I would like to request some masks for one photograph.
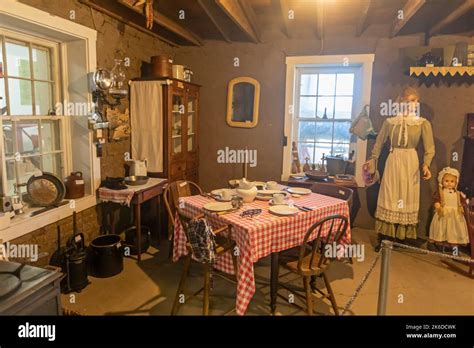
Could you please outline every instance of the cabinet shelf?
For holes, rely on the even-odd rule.
[[[410,76],[416,77],[425,76],[427,77],[431,75],[434,76],[457,76],[455,75],[464,76],[474,76],[474,66],[461,66],[459,67],[410,67]]]

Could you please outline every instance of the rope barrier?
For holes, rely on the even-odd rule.
[[[342,314],[343,315],[347,312],[357,298],[368,279],[375,267],[377,263],[381,256],[383,248],[387,248],[386,244],[382,242],[382,246],[376,256],[369,268],[362,278],[361,281],[348,301],[344,307]],[[392,245],[398,247],[417,251],[427,255],[432,255],[451,259],[456,260],[467,263],[474,263],[474,259],[436,252],[407,245],[396,242],[391,242]]]
[[[348,310],[351,306],[359,294],[365,284],[380,258],[382,249],[380,249],[365,275],[363,276],[361,281],[357,287],[353,294],[349,300],[346,304],[343,310],[341,315],[344,315]]]
[[[474,259],[463,257],[448,254],[437,252],[432,251],[415,247],[403,244],[396,242],[392,242],[393,245],[402,248],[410,249],[413,250],[418,251],[425,254],[438,256],[452,259],[457,260],[464,262],[470,263],[474,263]]]

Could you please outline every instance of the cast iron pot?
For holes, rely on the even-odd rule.
[[[106,278],[114,276],[120,273],[123,269],[123,249],[120,236],[116,235],[104,235],[96,238],[91,242],[90,249],[90,272],[92,276],[100,278]]]
[[[137,244],[138,244],[136,232],[136,228],[137,227],[133,226],[125,230],[125,242],[124,248],[130,247],[130,255],[137,255],[138,251]],[[151,243],[150,230],[147,226],[142,225],[141,228],[141,250],[140,248],[142,254],[146,252],[150,246]]]

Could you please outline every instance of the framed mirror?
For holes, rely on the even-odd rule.
[[[230,80],[228,88],[227,111],[227,115],[226,119],[229,126],[244,128],[253,128],[258,124],[259,110],[260,85],[258,81],[249,77],[240,77]]]

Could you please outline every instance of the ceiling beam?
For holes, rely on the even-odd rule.
[[[183,27],[179,24],[155,10],[154,13],[154,22],[180,37],[193,44],[197,46],[203,46],[203,41],[198,35],[191,31]],[[137,13],[143,13],[143,5],[138,6],[134,6],[137,0],[118,0],[119,3],[125,6],[131,10]]]
[[[154,37],[174,47],[178,47],[177,43],[171,40],[164,37],[158,32],[157,26],[150,30],[145,27],[145,22],[142,17],[135,13],[130,11],[117,3],[109,0],[79,0],[79,2],[106,15],[119,21],[139,31]]]
[[[463,3],[433,26],[429,32],[429,35],[432,36],[438,33],[447,26],[455,21],[467,13],[474,8],[474,0],[465,0]]]
[[[251,0],[238,0],[245,14],[249,21],[258,40],[260,41],[260,32],[259,28],[257,24],[257,18],[255,13],[250,3]]]
[[[288,0],[276,0],[278,8],[279,9],[277,10],[281,12],[282,24],[282,28],[283,32],[287,38],[291,38],[291,35],[289,27],[290,27],[289,22],[290,24],[290,16],[289,16],[291,8]]]
[[[255,43],[259,43],[259,38],[257,33],[254,28],[257,28],[256,23],[251,23],[252,19],[249,18],[240,1],[232,0],[215,0],[216,2],[235,24]]]
[[[368,14],[371,8],[371,7],[373,0],[361,0],[361,6],[362,12],[358,21],[356,29],[356,35],[357,37],[361,36],[363,32],[367,29],[368,25]]]
[[[410,20],[421,8],[426,2],[426,0],[408,0],[402,10],[402,18],[398,17],[399,14],[397,10],[397,17],[394,21],[391,32],[391,37],[396,36]]]
[[[316,12],[315,19],[316,23],[315,32],[316,37],[321,40],[323,36],[323,32],[324,28],[323,29],[324,11],[324,1],[320,0],[316,0]]]
[[[222,21],[222,17],[220,15],[220,10],[214,7],[214,5],[210,3],[213,0],[197,0],[198,3],[211,21],[219,32],[225,41],[230,43],[231,41],[230,37],[224,29],[225,25]]]

